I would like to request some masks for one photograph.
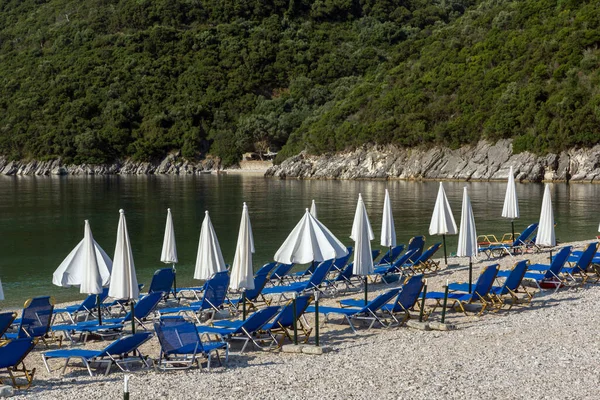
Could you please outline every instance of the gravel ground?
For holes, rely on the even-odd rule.
[[[240,355],[232,354],[226,368],[167,372],[144,371],[134,372],[130,381],[131,399],[229,398],[365,398],[431,398],[458,399],[479,397],[494,398],[599,398],[598,387],[600,380],[600,356],[596,338],[600,318],[597,309],[600,298],[600,286],[590,285],[584,288],[564,289],[555,294],[550,291],[537,292],[532,305],[475,317],[452,311],[447,314],[447,321],[456,325],[456,330],[447,332],[414,330],[404,327],[399,328],[362,330],[355,336],[346,325],[329,323],[322,327],[322,342],[333,350],[321,356],[249,350]],[[61,379],[59,369],[48,374],[41,361],[43,346],[39,345],[26,359],[27,367],[37,367],[35,383],[29,390],[19,392],[15,398],[58,399],[91,398],[121,398],[123,375],[114,368],[110,375],[90,378],[84,369],[73,368]],[[468,276],[467,259],[451,258],[450,262],[462,265],[445,269],[428,279],[429,290],[440,290],[445,281],[465,280]],[[498,260],[482,260],[474,262],[475,278],[482,266],[497,262],[506,269],[523,256],[512,259],[508,256]],[[158,357],[158,341],[154,338],[142,349],[152,357]],[[548,261],[548,252],[524,255],[534,263]],[[372,297],[389,286],[370,285]],[[85,348],[102,348],[106,343],[88,343]],[[321,303],[334,305],[341,296]],[[429,319],[440,320],[439,310]],[[582,248],[586,242],[572,243],[577,248]]]

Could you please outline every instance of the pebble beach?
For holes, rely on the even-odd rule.
[[[348,326],[336,320],[321,325],[321,343],[328,351],[321,355],[295,354],[249,348],[239,355],[234,347],[224,368],[214,364],[211,369],[164,372],[134,369],[129,383],[130,399],[173,399],[190,398],[229,399],[252,398],[287,398],[291,399],[336,398],[342,399],[393,398],[420,399],[428,398],[459,399],[480,397],[491,398],[598,398],[600,370],[597,334],[599,321],[597,305],[600,300],[600,285],[589,284],[583,287],[563,288],[556,293],[552,290],[537,291],[530,305],[514,306],[510,311],[486,312],[481,317],[449,309],[445,320],[456,327],[452,331],[427,331],[405,327],[359,329],[355,335]],[[71,368],[61,377],[62,362],[54,361],[51,374],[43,366],[41,353],[46,350],[41,343],[24,360],[28,368],[36,367],[34,383],[30,389],[15,391],[14,399],[33,399],[122,398],[124,374],[114,366],[109,375],[89,376],[84,368]],[[428,291],[441,290],[446,281],[466,281],[468,277],[468,259],[453,257],[448,259],[450,266],[428,277]],[[483,255],[473,262],[475,280],[482,267],[495,263],[508,270],[517,260],[525,258],[534,263],[549,263],[548,251],[489,260]],[[322,299],[320,304],[335,306],[341,298],[362,298],[362,290]],[[143,353],[154,359],[159,355],[158,340],[153,338],[141,348]],[[386,289],[398,286],[397,282],[392,284],[374,283],[369,285],[369,297],[373,298]],[[103,348],[108,342],[89,342],[84,348]],[[562,243],[581,250],[588,242]],[[442,313],[439,309],[429,317],[429,321],[439,321]],[[313,315],[309,315],[309,323],[314,324]],[[412,317],[418,319],[418,310]],[[309,344],[314,344],[312,335]]]

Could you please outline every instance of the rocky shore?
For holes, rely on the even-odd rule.
[[[503,140],[493,144],[482,140],[478,145],[456,149],[434,147],[419,149],[410,149],[391,146],[377,146],[363,147],[350,152],[314,156],[303,153],[269,169],[265,175],[279,178],[320,179],[379,179],[483,181],[504,180],[508,178],[509,167],[513,166],[518,181],[525,182],[551,181],[556,182],[600,182],[600,145],[587,149],[574,149],[557,154],[549,154],[542,157],[526,152],[513,155],[512,140]]]

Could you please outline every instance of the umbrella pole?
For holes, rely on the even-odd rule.
[[[469,293],[473,292],[472,291],[472,260],[470,256],[469,258]]]
[[[441,324],[445,322],[445,318],[447,303],[449,288],[448,280],[446,283],[443,304],[441,320]]]
[[[445,236],[444,234],[442,235],[443,241],[444,254],[445,264],[448,265],[447,258],[446,245]]]
[[[131,314],[132,331],[132,335],[136,333],[135,326],[135,310],[134,305],[135,307],[134,300],[132,299],[130,300]]]
[[[129,394],[128,382],[130,378],[130,375],[124,375],[124,386],[123,399],[125,400],[129,400],[130,397]]]
[[[174,273],[173,280],[173,294],[176,301],[177,299],[177,293],[176,276],[176,270],[174,262],[172,265],[173,275]]]
[[[100,295],[98,293],[96,296],[96,300],[98,311],[98,325],[102,325],[101,305]]]
[[[316,346],[319,346],[319,293],[317,290],[315,293],[315,342]]]
[[[390,246],[389,249],[388,264],[391,265],[392,265],[392,264],[394,260],[391,259],[392,251],[392,246]]]
[[[296,296],[295,293],[292,300],[293,316],[293,325],[294,341],[294,345],[298,345],[297,325],[297,317],[296,300]]]
[[[515,240],[514,224],[514,220],[511,220],[512,236],[513,243],[514,245],[516,238]],[[514,255],[516,251],[513,246],[513,253]]]
[[[368,301],[368,278],[366,274],[365,276],[365,281],[364,300],[364,304],[367,305]]]
[[[245,290],[243,290],[242,293],[242,306],[243,318],[241,319],[245,320],[246,318],[246,297]]]

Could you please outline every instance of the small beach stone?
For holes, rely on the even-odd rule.
[[[7,397],[12,397],[14,394],[14,390],[11,386],[7,385],[2,385],[4,386],[0,386],[0,397],[6,398]]]

